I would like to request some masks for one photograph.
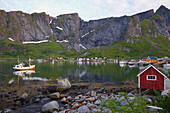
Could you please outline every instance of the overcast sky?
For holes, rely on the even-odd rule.
[[[154,9],[155,12],[161,5],[167,6],[165,7],[170,8],[170,0],[0,0],[0,9],[2,9],[6,11],[17,11],[19,10],[30,14],[36,12],[40,13],[41,12],[45,12],[51,16],[55,17],[61,14],[72,13],[78,13],[80,17],[84,20],[88,21],[89,20],[99,19],[109,17],[117,17],[127,15],[131,15],[148,10],[153,9]]]

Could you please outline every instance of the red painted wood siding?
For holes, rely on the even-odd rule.
[[[165,90],[164,89],[164,76],[162,75],[152,67],[149,68],[149,69],[144,72],[140,75],[140,88],[153,89]],[[156,75],[156,80],[147,80],[147,75]]]

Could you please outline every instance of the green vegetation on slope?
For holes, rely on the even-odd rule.
[[[17,57],[18,55],[22,57],[26,57],[30,56],[32,58],[46,58],[58,56],[64,56],[59,54],[63,53],[63,50],[65,50],[65,48],[63,44],[59,44],[55,42],[50,42],[38,44],[29,44],[25,45],[20,42],[13,42],[7,39],[4,40],[0,41],[0,49],[1,53],[0,53],[1,55],[0,56],[3,57],[4,55],[8,57],[9,56],[13,57]]]
[[[14,42],[10,41],[7,39],[0,41],[0,55],[2,58],[5,54],[7,58],[8,57],[11,56],[15,57],[19,56],[26,57],[30,56],[33,58],[45,58],[61,56],[67,58],[75,57],[73,58],[82,57],[104,57],[121,59],[122,58],[139,58],[149,56],[147,55],[161,57],[167,56],[170,57],[170,53],[169,55],[170,49],[170,41],[166,38],[161,35],[156,38],[151,38],[153,37],[148,38],[144,37],[136,38],[138,37],[132,37],[124,41],[115,42],[110,45],[106,46],[95,47],[87,50],[85,51],[75,52],[74,50],[70,51],[67,51],[67,50],[64,43],[60,44],[55,42],[50,42],[38,44],[30,44],[24,45],[20,42]]]
[[[170,41],[164,37],[162,36],[157,37],[159,38],[155,38],[149,37],[151,38],[142,37],[138,38],[134,37],[129,38],[130,42],[124,41],[115,42],[110,45],[106,46],[97,47],[89,49],[90,50],[80,52],[80,57],[86,54],[85,58],[86,57],[95,57],[93,56],[100,57],[118,58],[118,59],[130,57],[131,58],[139,58],[144,57],[149,55],[153,56],[162,57],[166,56],[170,56],[169,51],[170,53],[170,47],[167,45],[170,45]]]

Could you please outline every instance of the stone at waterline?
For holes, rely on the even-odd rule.
[[[60,98],[60,94],[61,93],[58,92],[50,94],[50,98],[53,99],[59,99]]]
[[[63,91],[68,89],[72,86],[71,85],[68,79],[66,78],[62,80],[58,80],[57,87],[58,92],[59,91]]]
[[[52,101],[48,103],[43,106],[41,110],[42,113],[47,113],[48,112],[49,113],[55,111],[59,111],[59,105],[57,101]]]

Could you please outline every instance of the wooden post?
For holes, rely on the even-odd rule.
[[[141,88],[139,88],[139,94],[141,97]]]

